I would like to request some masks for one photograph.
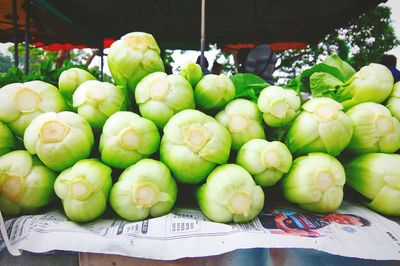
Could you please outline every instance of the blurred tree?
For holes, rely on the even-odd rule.
[[[217,54],[216,57],[215,61],[216,61],[221,65],[222,69],[221,68],[221,73],[230,76],[236,73],[236,68],[234,62],[233,56],[231,53],[227,52],[221,52]]]
[[[396,36],[392,26],[391,13],[391,9],[386,6],[380,5],[375,8],[363,14],[349,22],[346,26],[335,30],[317,44],[309,45],[307,49],[301,50],[289,50],[277,53],[279,62],[278,71],[274,73],[279,84],[284,84],[299,74],[304,70],[312,66],[332,53],[337,53],[342,59],[348,61],[357,71],[363,66],[373,62],[378,62],[384,53],[399,45],[400,43]]]
[[[174,53],[174,50],[166,49],[165,50],[161,50],[161,57],[163,61],[164,64],[167,65],[171,65],[174,61],[173,56],[172,58],[173,51]],[[182,49],[181,52],[182,53],[183,53]]]
[[[236,69],[234,63],[233,56],[231,53],[223,52],[221,50],[217,44],[209,44],[208,50],[206,50],[206,53],[210,53],[215,56],[214,61],[209,62],[209,70],[216,60],[221,66],[221,73],[225,74],[230,76],[236,73]],[[180,64],[184,63],[184,61],[180,62],[175,62],[173,57],[177,54],[185,55],[188,59],[186,61],[190,61],[189,58],[194,64],[197,58],[200,54],[200,51],[188,50],[162,50],[161,55],[163,59],[164,65],[167,66],[167,65],[172,66],[172,71],[175,73],[179,72]]]
[[[13,65],[13,59],[8,55],[0,52],[0,73],[2,73],[8,71]]]
[[[164,67],[165,72],[168,74],[172,74],[173,70],[172,67],[172,63],[173,65],[174,60],[172,56],[174,50],[166,49],[162,49],[160,55],[163,61]],[[183,53],[182,49],[177,51],[181,51],[181,53]]]
[[[29,59],[30,57],[29,63],[30,71],[33,72],[39,71],[40,69],[41,62],[45,60],[54,60],[56,57],[56,52],[51,51],[49,52],[44,51],[43,49],[32,46],[30,46],[29,53]],[[20,43],[18,47],[19,63],[18,67],[22,69],[23,69],[25,62],[25,48],[23,43]],[[10,46],[8,49],[9,53],[12,54],[14,53],[14,46]]]
[[[0,88],[7,84],[17,82],[24,82],[32,80],[42,80],[57,86],[58,84],[58,78],[62,71],[74,67],[82,68],[90,72],[99,80],[100,75],[100,70],[98,66],[88,68],[88,66],[94,57],[98,53],[97,49],[77,50],[79,49],[72,50],[67,52],[47,51],[37,47],[31,46],[29,50],[29,55],[30,71],[28,75],[25,75],[22,70],[24,65],[24,58],[25,52],[23,43],[18,46],[19,52],[19,67],[17,68],[12,66],[12,59],[10,59],[11,65],[5,73],[0,70]],[[103,81],[111,82],[112,78],[104,73]],[[9,52],[13,53],[14,46],[10,46]],[[0,66],[1,68],[1,55],[0,57]]]

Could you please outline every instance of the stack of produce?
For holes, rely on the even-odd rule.
[[[108,58],[109,65],[115,84],[97,81],[92,75],[80,69],[70,69],[63,72],[59,79],[59,89],[42,81],[10,84],[0,89],[0,207],[2,213],[12,216],[37,212],[57,198],[61,201],[66,214],[71,221],[86,222],[98,218],[110,207],[123,219],[137,221],[166,214],[172,210],[179,194],[180,184],[195,186],[197,205],[210,220],[223,223],[252,221],[273,198],[268,197],[268,188],[278,186],[286,199],[307,210],[320,213],[334,212],[341,205],[345,183],[362,195],[370,208],[387,215],[400,215],[400,155],[394,153],[400,149],[399,97],[399,84],[394,85],[390,71],[382,65],[372,64],[357,72],[348,64],[335,55],[306,71],[283,87],[271,86],[253,74],[237,74],[229,78],[224,75],[204,75],[198,65],[190,62],[181,67],[180,74],[170,75],[165,74],[157,43],[151,34],[135,32],[127,34],[111,46]],[[312,95],[308,101],[301,103],[299,91],[310,91]],[[23,143],[24,150],[18,149],[18,143]]]

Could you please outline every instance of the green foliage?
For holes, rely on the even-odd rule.
[[[313,80],[325,81],[334,87],[346,81],[355,74],[355,70],[347,63],[341,59],[338,55],[332,54],[323,61],[302,72],[301,74],[294,79],[288,82],[285,87],[295,90],[297,92],[310,92],[310,87],[312,87],[311,81],[313,76],[319,76],[320,78]],[[318,82],[324,92],[330,88],[327,83],[323,82],[324,83]],[[313,89],[313,96],[316,96],[315,92]],[[326,78],[321,79],[321,76],[323,76]]]
[[[358,23],[354,23],[350,25],[349,29],[354,37],[354,41],[350,44],[360,48],[359,52],[354,54],[350,59],[350,64],[354,66],[358,70],[363,66],[373,62],[379,62],[379,61],[385,52],[399,45],[400,41],[396,37],[393,27],[391,25],[391,11],[389,7],[379,6],[358,19]],[[345,40],[352,36],[348,32],[344,37]]]
[[[168,50],[162,50],[161,55],[164,65],[171,65],[174,61],[172,57],[172,55],[174,51],[175,50],[171,50],[167,49]],[[182,50],[181,52],[183,52]]]
[[[40,48],[34,47],[35,46],[30,46],[29,51],[29,63],[30,71],[32,72],[36,72],[40,70],[41,66],[41,62],[46,61],[55,61],[57,56],[57,53],[53,51],[46,51]],[[18,47],[19,62],[18,67],[22,69],[24,68],[25,62],[25,48],[23,43],[20,43]],[[8,50],[12,55],[14,52],[14,46],[10,46]]]
[[[336,53],[344,60],[351,64],[357,70],[366,65],[373,62],[379,62],[383,54],[400,44],[400,42],[396,36],[392,27],[391,12],[389,7],[380,5],[375,8],[350,21],[346,26],[335,30],[318,43],[309,45],[306,49],[300,50],[289,50],[277,53],[280,61],[279,70],[279,83],[285,83],[289,80],[297,76],[303,71],[311,67],[332,53]]]
[[[9,55],[5,54],[4,54],[0,52],[0,73],[3,73],[7,71],[13,66],[13,62],[11,57]]]
[[[89,69],[84,65],[76,65],[69,61],[64,61],[63,65],[59,68],[56,68],[54,61],[42,61],[38,66],[38,71],[32,71],[26,76],[21,69],[14,67],[10,68],[6,73],[0,73],[0,88],[8,84],[20,82],[21,83],[33,80],[39,80],[47,82],[55,86],[58,86],[58,79],[62,71],[73,67],[80,68],[89,71],[93,75],[99,80],[100,75],[100,71],[98,67],[93,68]],[[103,77],[103,81],[111,82],[111,77],[104,74]]]
[[[22,82],[24,76],[23,72],[19,69],[15,67],[11,67],[7,72],[1,73],[0,74],[0,88],[6,85],[11,83]]]
[[[267,83],[261,78],[254,74],[248,73],[239,73],[232,76],[231,80],[235,86],[235,98],[243,98],[251,100],[256,102],[260,93],[262,90],[270,85]]]
[[[47,82],[56,86],[58,86],[58,79],[62,71],[73,67],[80,68],[88,71],[98,79],[100,79],[100,69],[96,67],[90,69],[82,63],[90,56],[82,50],[71,51],[71,56],[70,60],[65,60],[61,67],[57,68],[56,65],[57,53],[53,51],[46,51],[40,48],[30,47],[30,71],[28,75],[25,75],[23,71],[24,61],[24,52],[23,45],[19,45],[19,49],[20,61],[19,68],[13,67],[9,68],[7,72],[2,73],[0,72],[0,88],[10,83],[23,82],[34,80],[39,80]],[[103,81],[111,82],[112,80],[110,76],[103,74]],[[9,48],[9,52],[13,52],[13,46]]]

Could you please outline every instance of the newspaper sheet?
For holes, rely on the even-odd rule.
[[[217,255],[237,249],[261,247],[266,248],[310,248],[342,256],[382,260],[400,260],[400,225],[361,206],[344,202],[339,210],[334,214],[324,216],[312,214],[294,208],[278,208],[268,212],[262,212],[252,223],[238,224],[224,224],[211,222],[198,210],[177,208],[171,213],[162,217],[154,218],[139,222],[129,222],[122,219],[98,219],[92,223],[80,224],[69,221],[61,211],[51,211],[42,215],[24,216],[6,221],[2,231],[3,238],[8,246],[9,250],[25,250],[33,252],[45,252],[53,250],[60,250],[124,255],[133,257],[170,260],[186,257],[195,257]],[[6,231],[7,237],[3,236]]]

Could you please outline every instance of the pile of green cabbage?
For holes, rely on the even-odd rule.
[[[380,64],[371,64],[357,71],[333,54],[323,62],[306,71],[283,87],[271,86],[253,74],[236,74],[230,78],[224,75],[204,75],[200,67],[193,63],[185,63],[178,74],[167,75],[164,71],[159,48],[153,36],[147,33],[134,32],[125,35],[110,47],[108,62],[115,84],[97,81],[91,74],[81,69],[72,68],[61,73],[58,88],[42,81],[9,84],[0,89],[0,212],[12,216],[37,212],[54,203],[61,202],[66,214],[71,221],[86,222],[99,218],[108,208],[124,219],[135,221],[164,215],[172,211],[184,188],[183,184],[196,187],[196,204],[210,220],[222,223],[251,221],[275,199],[268,196],[270,187],[277,186],[285,198],[306,210],[321,213],[334,212],[342,203],[345,183],[359,193],[368,207],[387,215],[400,215],[400,155],[394,153],[400,149],[399,84],[394,85],[390,71]],[[299,91],[309,90],[313,96],[305,102],[300,101]]]

